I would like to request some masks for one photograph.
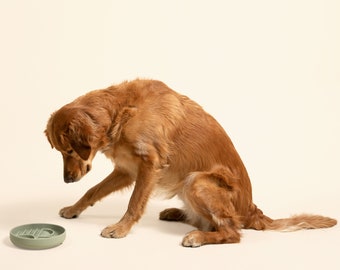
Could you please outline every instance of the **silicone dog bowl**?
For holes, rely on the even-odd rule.
[[[46,249],[58,246],[58,245],[62,244],[65,239],[66,235],[65,229],[58,225],[50,224],[39,223],[35,224],[29,224],[23,225],[13,228],[10,232],[10,239],[12,243],[18,247],[26,249]]]

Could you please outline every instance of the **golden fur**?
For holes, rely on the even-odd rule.
[[[252,201],[251,183],[245,167],[227,134],[214,118],[208,114],[197,104],[188,98],[175,92],[159,81],[147,80],[134,80],[100,90],[90,92],[63,107],[51,115],[45,132],[51,145],[62,153],[64,164],[64,179],[67,183],[79,181],[91,168],[91,162],[99,150],[114,162],[114,170],[104,180],[92,188],[74,205],[60,210],[60,215],[65,218],[75,218],[89,206],[111,193],[134,184],[134,189],[126,212],[119,222],[105,228],[100,235],[104,237],[120,238],[127,235],[131,228],[141,217],[150,196],[154,191],[161,191],[169,197],[178,196],[186,204],[184,209],[169,208],[160,213],[161,220],[186,222],[198,228],[185,236],[182,242],[184,246],[196,247],[206,244],[229,243],[240,242],[240,229],[273,230],[291,230],[333,227],[338,221],[323,216],[301,215],[285,219],[273,220],[263,214]]]

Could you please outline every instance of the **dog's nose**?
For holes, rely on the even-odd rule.
[[[71,183],[75,181],[74,177],[71,175],[67,173],[65,173],[64,176],[64,182],[67,183]]]

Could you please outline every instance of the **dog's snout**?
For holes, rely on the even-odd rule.
[[[67,183],[71,183],[75,181],[75,179],[71,174],[67,173],[65,173],[64,176],[64,182]]]
[[[76,182],[79,180],[87,173],[91,170],[91,164],[86,164],[86,165],[81,168],[82,169],[74,170],[67,170],[67,168],[65,168],[64,173],[64,182],[67,183],[71,183]]]

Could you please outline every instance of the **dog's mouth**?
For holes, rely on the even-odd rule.
[[[86,173],[88,173],[91,169],[91,165],[89,164],[87,164],[86,167]]]
[[[74,176],[68,175],[64,175],[64,182],[67,183],[72,183],[76,182],[80,180],[80,177],[79,179],[77,178],[72,177]]]
[[[81,170],[77,171],[69,171],[66,169],[64,169],[64,182],[67,183],[72,183],[77,182],[91,170],[91,164],[86,164]]]

